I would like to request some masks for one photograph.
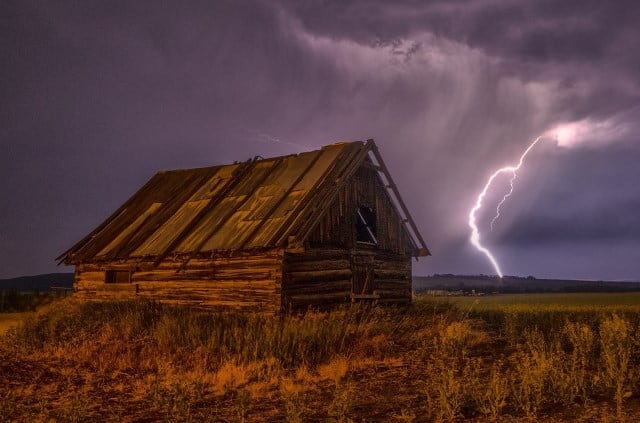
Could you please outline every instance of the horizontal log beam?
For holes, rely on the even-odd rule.
[[[309,281],[326,281],[337,280],[341,279],[350,278],[352,273],[350,269],[342,269],[338,270],[321,270],[315,271],[293,272],[289,272],[286,277],[293,283]]]

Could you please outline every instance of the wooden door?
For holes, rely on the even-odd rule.
[[[372,295],[374,287],[374,254],[367,252],[354,252],[351,256],[352,284],[352,298],[366,298]]]

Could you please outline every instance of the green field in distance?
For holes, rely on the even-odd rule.
[[[640,312],[640,292],[617,292],[615,293],[534,293],[512,294],[500,294],[481,296],[433,296],[419,295],[416,301],[432,301],[452,304],[461,310],[480,311],[602,311],[612,312],[619,311],[629,312],[633,311]]]

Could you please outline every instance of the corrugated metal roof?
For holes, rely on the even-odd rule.
[[[320,193],[328,191],[357,167],[368,150],[368,146],[361,142],[331,144],[319,150],[288,156],[249,161],[237,164],[207,168],[159,172],[154,176],[118,210],[90,234],[59,257],[63,262],[70,263],[137,257],[160,257],[180,253],[192,253],[283,245],[289,236],[301,236],[309,220],[322,211],[324,198]]]

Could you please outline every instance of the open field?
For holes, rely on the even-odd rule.
[[[503,293],[530,293],[539,292],[543,293],[558,292],[640,292],[640,282],[626,281],[604,281],[553,279],[539,279],[532,276],[526,277],[505,276],[501,279],[495,276],[479,275],[460,275],[447,274],[443,275],[421,276],[413,276],[413,287],[416,292],[420,293],[430,290],[459,290],[491,293],[497,291]]]
[[[433,297],[430,301],[449,303],[464,311],[514,311],[518,310],[531,311],[545,311],[564,310],[568,312],[579,311],[587,311],[620,312],[627,311],[640,313],[640,292],[604,292],[600,293],[590,292],[583,293],[541,293],[519,294],[504,294],[480,296],[465,296]]]
[[[4,335],[10,328],[18,326],[21,322],[30,316],[34,315],[34,312],[22,312],[18,313],[0,313],[0,335]]]
[[[640,417],[640,308],[628,298],[605,295],[560,294],[530,295],[438,298],[419,297],[411,307],[401,309],[358,307],[343,308],[327,313],[310,312],[303,316],[282,317],[226,313],[202,313],[143,301],[84,304],[68,297],[29,319],[18,329],[9,331],[0,341],[0,421],[104,421],[392,421],[407,422],[464,420],[477,421],[639,421]]]

